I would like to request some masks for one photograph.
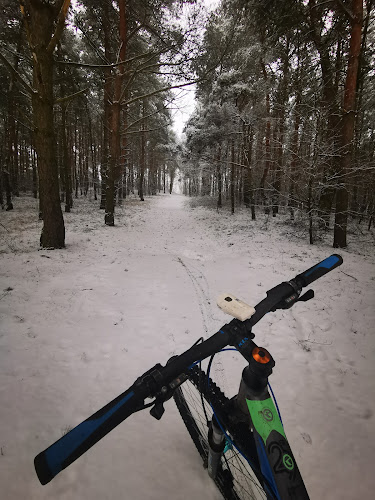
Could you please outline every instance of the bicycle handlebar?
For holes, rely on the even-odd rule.
[[[42,485],[46,484],[50,481],[61,471],[72,463],[119,424],[133,413],[144,408],[144,399],[155,396],[155,401],[161,390],[165,389],[194,363],[198,360],[202,360],[221,350],[229,344],[237,346],[238,340],[243,332],[250,334],[252,327],[266,314],[279,308],[291,307],[297,300],[302,288],[308,285],[325,274],[342,264],[343,260],[341,256],[334,254],[297,276],[289,282],[283,282],[267,292],[267,297],[255,307],[256,312],[251,318],[243,322],[233,319],[229,325],[225,325],[215,334],[205,341],[196,345],[173,359],[163,368],[159,363],[140,377],[136,381],[130,388],[62,437],[48,448],[36,456],[34,460],[35,470]]]
[[[301,287],[305,287],[342,264],[343,260],[341,256],[337,254],[332,254],[331,256],[325,259],[316,265],[312,267],[303,273],[297,275],[295,279],[297,283],[301,283]]]
[[[277,309],[283,309],[291,307],[298,299],[302,289],[332,270],[339,266],[344,262],[340,255],[334,254],[327,258],[297,276],[288,282],[284,282],[278,285],[267,292],[267,297],[258,304],[255,308],[256,312],[247,322],[249,326],[253,326],[266,314]]]
[[[83,422],[74,428],[45,450],[36,456],[34,460],[35,469],[40,482],[44,485],[51,481],[56,475],[72,463],[124,420],[136,411],[137,407],[143,404],[146,394],[142,396],[141,391],[136,395],[132,387],[126,391]]]

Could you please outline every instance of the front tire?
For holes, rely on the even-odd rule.
[[[207,384],[207,375],[197,367],[194,367],[188,380],[174,392],[174,399],[183,421],[197,449],[203,460],[203,464],[206,469],[209,449],[208,438],[208,428],[213,415],[212,405],[217,415],[222,413],[230,406],[230,402],[212,380]],[[267,500],[266,494],[249,464],[228,441],[222,457],[216,478],[214,480],[225,500]],[[233,434],[229,428],[226,431],[233,440]]]

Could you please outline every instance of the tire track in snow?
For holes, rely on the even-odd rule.
[[[199,308],[201,313],[204,330],[207,335],[209,331],[208,327],[209,315],[207,308],[203,305],[210,301],[209,300],[205,292],[197,279],[192,272],[188,267],[182,260],[180,257],[177,257],[177,261],[182,265],[191,281],[197,298]]]
[[[198,301],[198,305],[201,313],[203,325],[206,334],[210,336],[214,333],[213,328],[209,328],[213,318],[210,308],[205,305],[210,304],[210,300],[200,283],[198,279],[180,257],[177,257],[177,261],[182,265],[191,281]],[[224,391],[228,388],[228,382],[225,373],[225,369],[220,358],[216,356],[215,361],[215,376],[217,383],[218,381]],[[208,282],[201,271],[196,271],[203,277],[208,289]]]

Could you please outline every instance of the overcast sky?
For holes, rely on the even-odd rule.
[[[174,123],[173,129],[179,137],[181,137],[182,131],[189,117],[192,113],[194,109],[195,103],[194,95],[195,93],[195,85],[194,85],[181,89],[177,89],[173,92],[178,98],[174,104],[171,108],[175,108],[171,110]],[[215,9],[218,4],[220,0],[204,0],[203,2],[206,6],[207,10],[211,10]]]

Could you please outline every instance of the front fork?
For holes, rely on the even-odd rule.
[[[225,448],[226,442],[225,436],[217,422],[215,415],[214,414],[209,429],[208,438],[209,448],[207,465],[208,473],[211,478],[215,479],[217,474],[219,465]]]

